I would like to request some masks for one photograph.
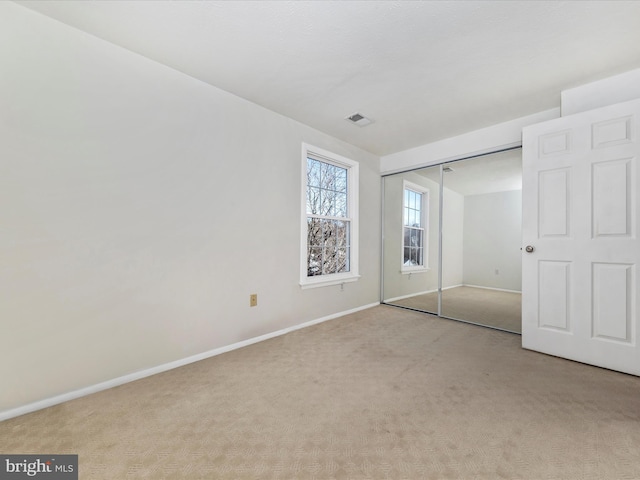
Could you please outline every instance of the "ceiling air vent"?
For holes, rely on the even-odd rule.
[[[359,113],[355,113],[345,118],[352,123],[361,127],[368,125],[372,123],[372,121],[361,114]]]

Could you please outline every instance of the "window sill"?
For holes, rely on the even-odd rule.
[[[401,274],[406,275],[422,273],[426,273],[430,271],[431,269],[427,267],[415,267],[417,268],[409,269],[402,269],[400,272]]]
[[[312,277],[311,276],[312,280],[308,279],[300,282],[301,289],[306,289],[338,285],[349,283],[357,281],[360,277],[360,275],[344,275],[346,276],[337,277],[333,276],[330,278],[322,278],[322,276]]]

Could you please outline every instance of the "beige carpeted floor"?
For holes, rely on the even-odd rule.
[[[521,293],[509,292],[465,286],[442,290],[442,316],[450,318],[457,319],[501,329],[516,333],[521,333]],[[437,313],[438,307],[437,292],[419,295],[392,302],[393,304],[424,311]]]
[[[520,336],[388,306],[379,306],[84,398],[0,423],[0,453],[78,453],[81,479],[527,479],[640,479],[640,379],[520,349]]]

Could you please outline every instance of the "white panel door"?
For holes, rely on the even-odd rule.
[[[523,132],[523,281],[522,344],[525,348],[640,376],[640,297],[639,280],[640,246],[638,227],[640,216],[640,167],[637,160],[640,155],[640,99],[561,118],[525,128]]]

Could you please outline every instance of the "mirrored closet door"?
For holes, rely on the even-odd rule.
[[[384,218],[383,233],[383,302],[437,314],[439,306],[439,234],[440,190],[440,165],[413,171],[383,177]]]
[[[443,317],[484,325],[517,333],[521,333],[521,213],[522,207],[521,184],[521,149],[506,151],[384,177],[383,302],[439,315]]]

